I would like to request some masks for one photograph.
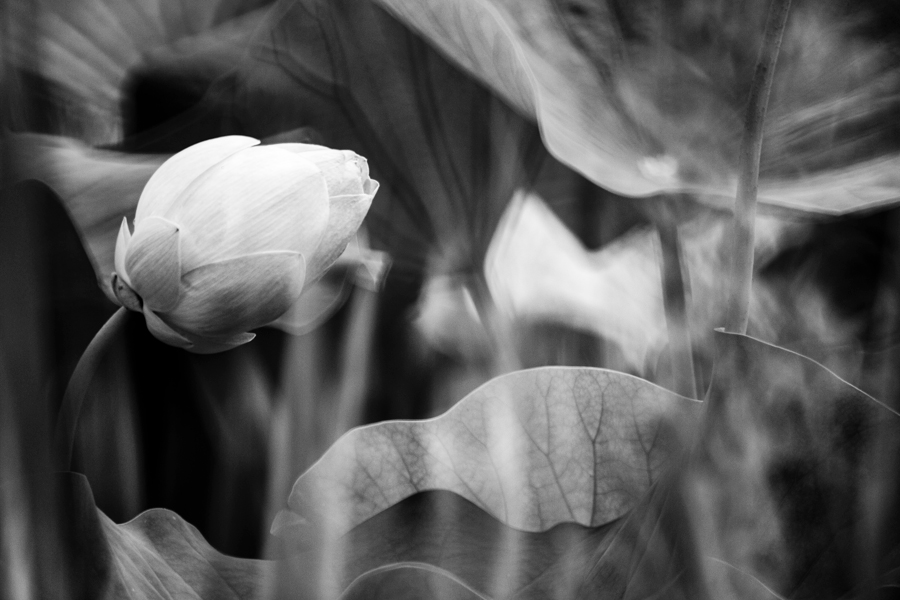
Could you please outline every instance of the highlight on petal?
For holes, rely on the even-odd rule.
[[[118,275],[127,285],[131,286],[131,280],[127,273],[125,266],[125,257],[132,237],[128,225],[126,216],[123,219],[118,234],[115,248],[114,259],[115,270]]]
[[[168,321],[191,337],[219,339],[240,334],[268,324],[286,312],[302,293],[306,270],[304,257],[296,252],[279,251],[260,253],[224,260],[197,268],[184,274],[182,278],[182,298],[177,308],[166,315]]]
[[[259,146],[237,153],[208,170],[187,189],[178,208],[177,221],[191,231],[192,249],[184,255],[185,271],[213,262],[255,253],[277,250],[293,251],[310,257],[323,236],[329,217],[328,189],[324,176],[316,165],[299,155],[271,146]]]
[[[159,167],[148,181],[141,194],[135,218],[136,224],[145,218],[153,215],[164,216],[180,197],[189,185],[204,172],[237,152],[259,144],[259,139],[243,136],[225,136],[204,141],[189,147],[174,155]]]
[[[300,154],[323,151],[328,151],[332,152],[336,151],[323,145],[304,143],[281,143],[279,144],[274,144],[279,148],[294,153]]]
[[[149,331],[159,340],[169,345],[186,349],[191,349],[194,343],[176,331],[166,323],[150,309],[145,304],[143,311]]]
[[[125,256],[125,269],[131,280],[131,286],[142,298],[146,306],[159,312],[165,312],[177,306],[180,295],[181,262],[180,235],[179,227],[170,221],[157,217],[151,217],[143,220],[136,228]]]

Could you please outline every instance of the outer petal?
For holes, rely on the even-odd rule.
[[[265,146],[252,148],[234,155],[205,172],[185,192],[177,221],[191,231],[191,251],[184,256],[185,269],[189,270],[212,262],[259,252],[286,250],[310,256],[323,236],[328,220],[329,209],[327,183],[318,167],[298,154]]]
[[[317,328],[335,313],[345,302],[351,290],[350,278],[347,272],[332,275],[333,271],[324,278],[308,287],[289,309],[277,319],[268,325],[293,335],[302,335]]]
[[[273,146],[294,153],[303,153],[319,151],[335,151],[335,150],[322,145],[303,143],[282,143],[278,144],[273,144]]]
[[[177,332],[168,325],[157,315],[145,305],[143,311],[149,331],[159,340],[169,345],[187,349],[191,349],[193,343],[188,339]]]
[[[187,349],[191,352],[199,354],[211,354],[226,351],[249,342],[257,336],[252,333],[242,333],[226,338],[195,338],[193,346]]]
[[[308,262],[307,269],[307,284],[317,281],[324,273],[345,250],[349,242],[355,235],[359,229],[372,203],[373,195],[356,194],[356,195],[332,197],[328,223],[325,234],[319,246]]]
[[[378,291],[390,265],[390,260],[385,253],[369,249],[365,240],[364,231],[352,238],[342,255],[338,258],[318,281],[306,285],[302,294],[289,310],[269,325],[273,327],[294,335],[300,335],[315,329],[333,315],[344,303],[349,295],[353,285],[372,291]]]
[[[144,188],[140,198],[135,217],[135,224],[152,215],[165,216],[169,210],[189,185],[206,170],[238,152],[259,144],[259,140],[243,136],[225,136],[204,141],[189,147],[172,156],[155,171]]]
[[[114,261],[115,270],[118,275],[127,285],[131,286],[131,281],[129,276],[125,267],[125,261],[126,253],[131,241],[131,233],[128,226],[127,219],[124,216],[118,234],[115,248]]]
[[[200,267],[185,274],[182,279],[183,297],[177,308],[166,315],[168,321],[192,338],[221,338],[236,335],[272,322],[286,312],[301,294],[305,278],[305,260],[299,253],[282,251],[261,253],[229,259]]]
[[[146,306],[155,311],[164,312],[173,308],[177,305],[180,295],[181,259],[179,226],[159,217],[149,217],[141,222],[136,228],[125,256],[125,268],[131,280],[131,286],[142,298]]]

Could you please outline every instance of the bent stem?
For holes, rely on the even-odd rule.
[[[731,279],[726,324],[726,332],[746,334],[749,316],[749,301],[752,282],[756,208],[760,159],[764,124],[775,67],[790,7],[791,0],[772,0],[769,9],[764,37],[751,88],[739,159],[740,172],[735,206]]]
[[[71,470],[72,457],[77,425],[83,404],[94,375],[110,344],[122,328],[127,318],[128,310],[121,306],[98,331],[81,356],[75,368],[65,391],[56,423],[54,435],[58,470],[63,471]]]
[[[667,324],[673,381],[673,391],[688,398],[697,398],[697,394],[690,327],[687,309],[687,296],[689,292],[683,277],[681,245],[676,223],[670,219],[661,219],[657,226],[662,252],[661,274],[664,310]]]

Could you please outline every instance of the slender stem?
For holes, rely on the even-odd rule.
[[[471,279],[468,288],[471,295],[479,317],[488,335],[494,354],[492,368],[492,376],[503,374],[521,369],[521,362],[516,349],[510,324],[505,315],[501,314],[491,294],[483,272],[477,272]]]
[[[363,424],[366,395],[369,388],[369,379],[372,369],[372,361],[379,295],[378,292],[356,286],[351,292],[349,316],[342,342],[340,361],[341,380],[336,395],[336,407],[331,441],[335,440],[350,429]]]
[[[681,245],[676,223],[671,220],[660,220],[657,227],[662,253],[661,275],[662,279],[663,301],[668,331],[669,347],[673,377],[674,391],[683,396],[697,398],[690,325],[687,308],[688,287],[685,283],[683,275]]]
[[[749,304],[753,267],[754,232],[760,159],[764,124],[775,67],[790,7],[791,0],[772,0],[769,9],[764,38],[752,84],[739,159],[740,169],[734,216],[734,223],[731,286],[727,310],[726,331],[734,333],[746,333],[749,315]]]
[[[62,471],[71,470],[72,456],[78,420],[87,393],[94,376],[112,341],[123,327],[129,311],[121,306],[98,331],[81,356],[75,368],[65,391],[56,424],[54,436],[58,463],[57,468]]]

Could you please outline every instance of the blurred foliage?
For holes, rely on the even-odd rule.
[[[708,597],[771,598],[877,597],[897,585],[897,450],[893,412],[806,359],[747,337],[730,337],[721,347],[699,344],[701,382],[713,381],[706,418],[672,424],[685,446],[675,468],[645,482],[647,493],[603,523],[563,523],[532,533],[513,528],[451,491],[422,488],[373,508],[362,494],[364,519],[342,538],[284,547],[265,533],[295,479],[353,425],[434,416],[498,373],[495,335],[500,331],[520,366],[572,365],[626,369],[663,384],[666,362],[634,366],[599,325],[513,315],[488,330],[492,306],[473,291],[502,213],[518,189],[533,189],[549,206],[547,219],[586,255],[635,258],[635,274],[609,293],[620,302],[631,284],[659,273],[649,233],[659,198],[629,200],[597,186],[605,177],[578,161],[596,159],[589,143],[561,152],[514,60],[513,49],[551,63],[542,73],[572,75],[554,63],[553,40],[584,68],[587,87],[544,85],[561,103],[579,97],[593,119],[596,84],[635,93],[608,105],[614,127],[638,142],[619,155],[635,159],[661,146],[728,163],[730,151],[696,142],[739,110],[754,44],[734,45],[762,3],[729,12],[718,1],[693,14],[694,3],[544,2],[279,2],[271,13],[261,2],[218,2],[198,7],[162,0],[137,17],[134,6],[100,0],[41,3],[10,0],[0,6],[2,133],[0,156],[0,339],[0,586],[18,597],[90,597],[137,574],[181,573],[158,581],[169,593],[184,585],[211,597],[248,597],[260,589],[287,596],[376,597],[402,591],[458,597]],[[107,350],[79,424],[75,466],[89,480],[52,478],[52,430],[63,389],[81,353],[114,307],[99,288],[72,199],[101,200],[116,224],[136,203],[128,160],[149,174],[159,155],[226,132],[347,147],[367,157],[383,186],[370,221],[374,244],[397,259],[380,293],[355,290],[333,319],[300,339],[262,330],[252,345],[219,356],[192,356],[157,343],[136,318]],[[769,247],[757,280],[759,319],[750,333],[812,357],[893,408],[898,402],[898,227],[893,158],[849,174],[837,164],[895,148],[897,8],[874,1],[815,14],[813,3],[800,3],[778,93],[793,102],[773,105],[768,171],[793,177],[800,204],[834,212],[880,206],[878,212],[795,223]],[[691,209],[677,216],[697,259],[687,252],[699,338],[716,324],[719,248],[725,218]],[[52,134],[57,148],[81,148],[55,183],[13,182],[42,156],[22,153],[9,131]],[[566,143],[610,140],[576,120]],[[659,314],[639,313],[634,322],[660,333]],[[639,166],[611,162],[603,168],[621,178]],[[672,29],[657,30],[666,10],[679,15]],[[595,454],[623,465],[620,446]],[[97,156],[114,159],[101,171],[86,169]],[[792,97],[787,88],[799,80],[810,94]],[[115,561],[138,556],[133,572]],[[235,576],[251,587],[223,586]],[[320,477],[327,460],[303,477]],[[606,66],[604,42],[617,59]],[[609,37],[593,36],[614,21]],[[379,453],[363,444],[355,455]],[[687,118],[661,118],[683,109]]]

